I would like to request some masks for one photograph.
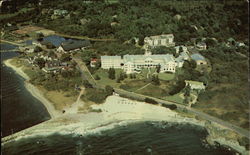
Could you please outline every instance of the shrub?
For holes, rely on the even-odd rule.
[[[169,105],[165,104],[162,104],[163,107],[168,108],[171,110],[173,110],[177,109],[177,106],[174,104]]]
[[[149,98],[145,98],[145,102],[148,103],[156,105],[158,105],[158,102],[153,99]]]

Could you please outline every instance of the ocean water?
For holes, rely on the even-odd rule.
[[[110,130],[107,130],[97,134],[84,137],[73,135],[63,135],[55,134],[50,136],[44,137],[41,136],[25,139],[8,144],[3,147],[3,154],[14,154],[19,155],[26,154],[51,155],[49,154],[70,155],[229,155],[236,154],[220,146],[209,146],[204,140],[207,135],[206,130],[196,126],[175,124],[169,124],[165,122],[145,122],[143,123],[136,123],[125,126],[120,126]]]
[[[34,97],[25,89],[24,84],[24,79],[18,75],[10,68],[2,64],[4,60],[17,56],[18,56],[18,53],[12,52],[5,52],[1,53],[1,137],[3,137],[32,126],[44,121],[50,119],[49,114],[46,109],[41,102]]]

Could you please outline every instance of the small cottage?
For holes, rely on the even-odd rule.
[[[90,62],[90,66],[92,67],[96,67],[97,59],[96,58],[92,58]]]
[[[197,65],[206,65],[207,63],[205,59],[201,54],[197,53],[196,54],[192,54],[191,57],[191,59],[195,61]]]
[[[206,50],[207,47],[205,42],[199,42],[196,44],[196,48],[199,50]]]

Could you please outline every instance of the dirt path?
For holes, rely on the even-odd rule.
[[[66,114],[70,114],[68,113],[72,114],[76,114],[78,111],[78,109],[79,107],[84,105],[84,102],[80,100],[82,95],[84,94],[85,88],[81,88],[81,90],[77,99],[75,103],[74,103],[68,108],[66,108],[64,109]]]
[[[134,91],[139,91],[139,90],[143,89],[151,84],[152,83],[149,83],[144,86]]]

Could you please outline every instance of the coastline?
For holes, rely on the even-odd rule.
[[[42,94],[43,94],[40,90],[30,83],[29,82],[30,79],[28,75],[23,72],[22,67],[17,67],[11,64],[10,61],[13,59],[8,59],[3,62],[7,67],[8,67],[12,69],[19,75],[23,78],[24,78],[25,87],[31,94],[33,96],[37,99],[45,106],[47,110],[50,115],[51,119],[55,118],[59,116],[60,116],[60,112],[56,110],[52,103],[45,98]]]
[[[111,95],[106,99],[105,103],[91,106],[92,109],[101,112],[91,112],[84,114],[67,114],[62,116],[42,123],[9,136],[2,139],[2,145],[25,138],[30,138],[38,136],[46,136],[54,134],[68,135],[77,136],[85,136],[93,134],[97,134],[103,131],[107,130],[112,129],[118,126],[125,126],[132,123],[136,123],[148,121],[164,122],[171,123],[184,124],[188,124],[194,126],[205,128],[208,132],[207,141],[210,145],[215,145],[215,142],[217,142],[242,154],[247,155],[248,153],[243,146],[240,146],[238,142],[234,139],[229,139],[220,134],[224,131],[215,124],[207,124],[207,122],[203,120],[198,120],[194,118],[190,118],[184,117],[180,115],[176,112],[164,107],[157,105],[153,105],[142,102],[137,101],[124,98],[115,95]]]
[[[101,109],[102,112],[98,113],[90,112],[86,114],[69,114],[63,115],[56,111],[52,103],[50,102],[43,96],[41,91],[35,86],[28,82],[29,78],[28,75],[23,72],[22,67],[16,67],[10,63],[11,59],[4,61],[5,65],[13,69],[14,71],[25,79],[25,86],[28,91],[35,97],[44,104],[50,115],[52,119],[32,127],[16,133],[10,136],[6,137],[2,139],[2,145],[10,142],[13,140],[18,140],[24,138],[28,138],[41,135],[45,136],[56,133],[63,134],[73,134],[79,136],[97,133],[101,131],[111,129],[119,125],[126,125],[130,123],[142,122],[149,121],[164,121],[172,123],[180,123],[185,124],[185,123],[203,127],[207,129],[209,133],[208,138],[207,136],[208,143],[213,145],[216,142],[234,149],[238,151],[243,154],[248,154],[244,147],[239,145],[237,141],[236,137],[229,140],[223,137],[224,135],[219,135],[224,132],[224,128],[223,128],[213,123],[209,125],[206,124],[206,121],[202,120],[197,120],[194,118],[190,118],[181,116],[176,112],[163,107],[159,106],[152,105],[137,101],[119,97],[114,95],[107,98],[105,104],[95,105],[91,106],[93,110],[97,110]]]

